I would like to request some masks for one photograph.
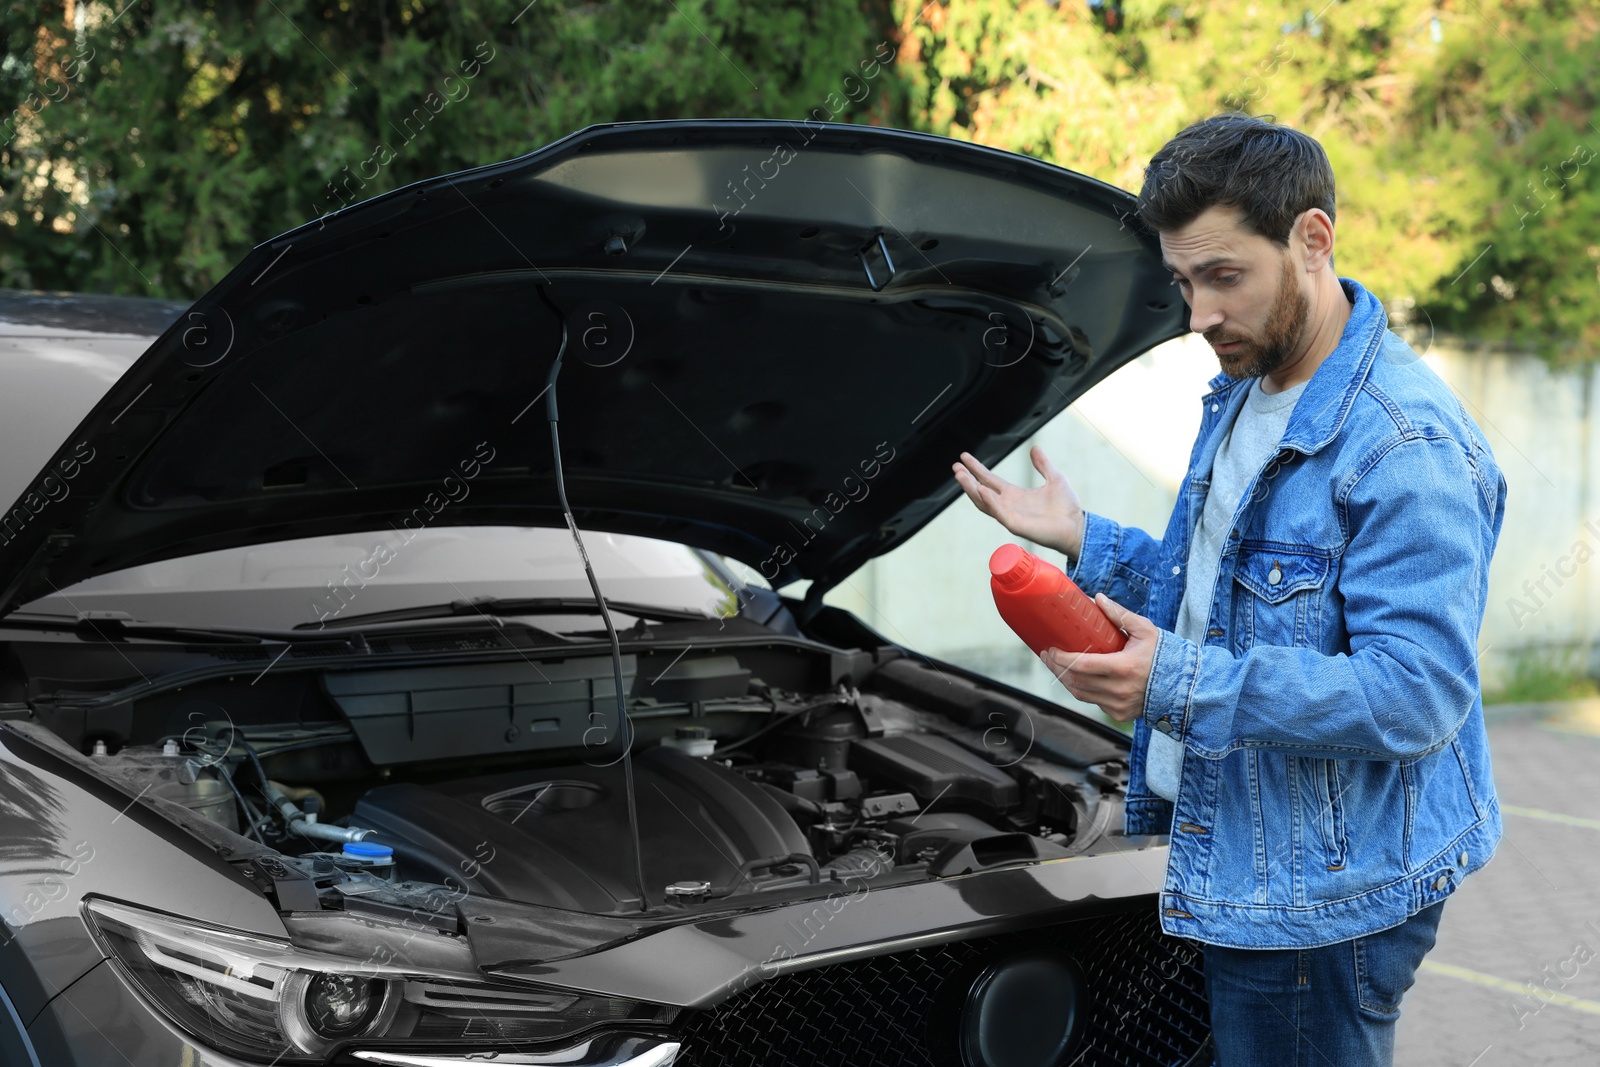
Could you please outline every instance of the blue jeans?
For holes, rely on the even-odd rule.
[[[1403,993],[1410,988],[1423,957],[1433,947],[1444,899],[1421,910],[1399,926],[1354,939],[1310,949],[1242,949],[1204,944],[1204,981],[1210,1008],[1216,1067],[1392,1067],[1394,1038]]]

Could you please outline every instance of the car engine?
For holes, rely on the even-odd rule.
[[[471,893],[599,915],[640,910],[621,751],[630,742],[640,850],[649,908],[705,906],[729,898],[859,878],[925,878],[1083,854],[1120,831],[1127,754],[1114,740],[1069,717],[1047,714],[1020,696],[900,655],[854,656],[819,672],[816,659],[769,647],[758,653],[714,652],[661,664],[654,656],[627,656],[631,737],[601,732],[602,744],[585,744],[613,693],[600,656],[512,665],[325,672],[302,704],[324,703],[321,713],[292,723],[212,720],[152,743],[92,747],[102,772],[232,831],[253,834],[312,878],[369,877],[394,886],[440,884]],[[169,726],[194,700],[168,709]],[[770,685],[765,675],[801,685]]]

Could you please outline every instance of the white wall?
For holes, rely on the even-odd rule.
[[[1501,685],[1517,657],[1533,651],[1576,647],[1587,665],[1595,655],[1600,583],[1593,572],[1600,557],[1600,496],[1595,490],[1600,444],[1588,426],[1597,384],[1592,368],[1554,372],[1536,358],[1513,353],[1478,351],[1431,337],[1427,330],[1409,339],[1427,364],[1455,389],[1484,434],[1508,481],[1507,512],[1491,572],[1491,592],[1479,644],[1485,688]],[[1218,371],[1215,355],[1197,335],[1162,345],[1112,375],[998,465],[997,473],[1017,483],[1037,484],[1027,450],[1037,442],[1072,482],[1086,508],[1160,535],[1170,513],[1198,427],[1205,382]],[[986,559],[1010,535],[961,499],[904,546],[864,567],[824,599],[853,611],[896,642],[986,673],[1068,705],[1082,708],[998,618],[989,589]],[[1525,591],[1522,584],[1544,578],[1544,590]]]

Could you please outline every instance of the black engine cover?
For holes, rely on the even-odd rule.
[[[378,831],[374,840],[394,847],[402,875],[515,900],[599,914],[639,909],[621,763],[604,767],[577,765],[506,773],[425,786],[410,783],[376,787],[360,800],[349,822]],[[679,880],[708,881],[715,887],[743,881],[737,867],[753,859],[812,852],[803,832],[773,796],[724,767],[663,746],[639,751],[633,758],[646,891],[652,905],[664,902],[666,885]]]
[[[910,790],[926,803],[945,796],[952,800],[971,800],[994,810],[1007,810],[1018,805],[1021,798],[1020,786],[1015,778],[947,738],[928,734],[905,733],[854,741],[851,745],[850,767],[877,782],[893,783]]]

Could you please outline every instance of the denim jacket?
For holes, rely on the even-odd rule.
[[[1506,483],[1480,431],[1451,390],[1388,325],[1383,307],[1359,282],[1339,279],[1355,306],[1337,348],[1316,370],[1291,415],[1279,447],[1243,494],[1223,549],[1203,645],[1172,633],[1184,587],[1189,541],[1203,506],[1214,455],[1252,383],[1219,375],[1209,383],[1199,432],[1174,511],[1161,540],[1093,513],[1086,517],[1082,549],[1068,574],[1088,595],[1102,592],[1161,627],[1141,717],[1135,720],[1124,823],[1129,834],[1170,834],[1169,862],[1158,911],[1165,932],[1213,944],[1245,948],[1317,947],[1387,929],[1452,893],[1466,875],[1488,862],[1502,832],[1483,719],[1476,644],[1486,605],[1489,565],[1502,523]],[[1144,769],[1151,728],[1167,733],[1186,747],[1175,802],[1149,791]]]

